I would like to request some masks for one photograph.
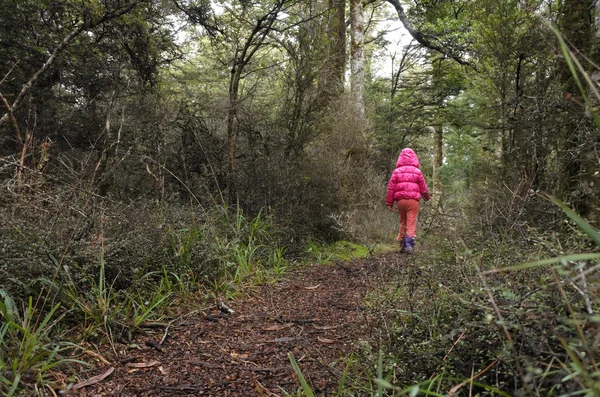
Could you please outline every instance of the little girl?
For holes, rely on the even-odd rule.
[[[391,212],[394,210],[394,202],[397,202],[398,209],[400,216],[400,224],[399,233],[397,239],[400,243],[400,249],[410,253],[414,249],[416,234],[416,224],[419,207],[419,201],[422,197],[427,201],[431,200],[425,179],[422,174],[417,156],[413,150],[409,148],[405,148],[401,152],[390,180],[388,186],[386,198],[386,204]]]

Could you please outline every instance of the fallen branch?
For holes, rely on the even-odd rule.
[[[113,373],[115,369],[114,367],[110,367],[108,370],[101,374],[90,378],[84,381],[80,382],[76,384],[72,387],[73,390],[77,390],[88,386],[93,385],[103,380]]]
[[[149,368],[160,364],[160,362],[155,360],[155,361],[146,362],[134,363],[130,363],[126,364],[127,367],[132,368]]]
[[[165,328],[165,331],[162,338],[161,339],[159,343],[159,346],[162,346],[166,339],[167,338],[170,324]]]

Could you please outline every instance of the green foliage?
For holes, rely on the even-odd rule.
[[[596,368],[598,359],[597,343],[593,341],[593,337],[588,330],[597,327],[600,319],[597,315],[593,315],[592,305],[600,303],[597,298],[592,300],[591,296],[597,296],[597,286],[588,285],[586,273],[589,274],[597,265],[590,270],[586,268],[589,263],[593,264],[600,259],[600,254],[596,253],[584,254],[565,255],[557,257],[489,271],[488,273],[493,273],[511,271],[523,271],[530,268],[559,264],[552,272],[557,283],[557,287],[561,294],[562,302],[568,310],[565,314],[567,322],[554,328],[557,336],[566,356],[555,354],[551,358],[557,362],[559,366],[555,371],[549,372],[550,362],[545,372],[539,367],[532,369],[535,378],[539,378],[541,383],[553,375],[561,374],[562,379],[555,385],[557,389],[565,388],[568,390],[573,388],[572,384],[577,386],[577,393],[594,396],[600,394],[600,377],[597,371],[591,369]],[[600,235],[592,226],[559,200],[550,197],[551,201],[562,209],[569,218],[600,248]],[[560,276],[567,278],[572,286],[581,294],[588,316],[583,316],[573,310],[573,306],[582,304],[579,298],[569,295],[559,280]],[[578,279],[579,287],[572,281]]]
[[[306,397],[314,397],[315,395],[311,388],[306,381],[292,353],[288,353],[288,356],[291,363],[293,369],[297,376],[303,392]],[[299,397],[302,394],[298,393]]]
[[[331,243],[325,243],[309,239],[307,242],[306,252],[310,260],[313,260],[319,264],[325,264],[335,260],[346,261],[358,258],[365,258],[371,255],[372,251],[367,247],[346,241],[338,241]]]
[[[234,283],[238,284],[247,283],[262,283],[268,280],[270,274],[279,275],[287,265],[283,256],[284,248],[278,245],[270,219],[264,216],[261,210],[254,218],[247,218],[239,205],[231,212],[227,207],[223,207],[223,220],[229,228],[225,235],[225,239],[219,239],[221,245],[217,248],[224,254],[225,270]]]
[[[165,277],[170,279],[175,277],[178,285],[199,285],[212,286],[218,294],[227,294],[234,292],[241,284],[261,283],[280,276],[289,265],[285,257],[285,248],[279,244],[278,233],[273,227],[270,215],[265,216],[261,210],[253,217],[248,217],[239,205],[232,207],[226,205],[216,207],[201,216],[205,222],[195,221],[193,226],[176,230],[171,228],[167,229],[170,250],[173,260]]]
[[[461,395],[467,388],[480,395],[512,395],[521,393],[528,395],[597,395],[600,382],[595,370],[599,356],[594,338],[598,324],[597,315],[590,315],[599,303],[597,286],[589,280],[597,267],[598,253],[568,254],[545,260],[537,259],[551,252],[565,251],[567,246],[589,249],[584,240],[595,241],[598,233],[591,225],[561,203],[553,199],[583,233],[577,239],[567,233],[558,235],[531,228],[526,241],[517,242],[509,233],[491,240],[482,240],[470,234],[462,223],[460,235],[441,233],[427,236],[422,248],[388,285],[382,286],[369,295],[364,306],[375,323],[375,328],[388,332],[362,344],[361,354],[363,366],[377,368],[376,383],[392,393],[403,395]],[[560,240],[564,243],[559,251],[555,248]],[[505,266],[516,262],[522,265]],[[383,352],[378,358],[376,350]]]
[[[81,362],[63,357],[63,353],[76,347],[73,343],[63,342],[57,342],[56,328],[63,316],[55,316],[60,304],[56,304],[44,314],[43,309],[45,302],[41,296],[34,302],[31,296],[22,310],[5,291],[0,289],[0,392],[4,396],[12,396],[23,390],[32,391],[34,385],[42,385],[52,381],[50,372],[54,368],[72,363],[86,364]]]
[[[82,329],[82,338],[89,335],[97,337],[101,334],[106,337],[111,338],[125,334],[131,339],[133,333],[145,322],[150,319],[159,319],[157,312],[169,303],[168,297],[173,293],[174,287],[167,276],[163,277],[158,284],[151,282],[152,272],[137,280],[138,289],[129,291],[115,289],[113,285],[108,283],[105,276],[105,262],[102,252],[99,261],[99,269],[97,279],[86,277],[87,285],[78,284],[73,278],[67,266],[62,267],[62,281],[47,279],[41,279],[45,284],[51,287],[57,297],[63,301],[65,306],[71,308],[70,313],[71,317],[78,320]],[[61,265],[55,260],[56,266]]]

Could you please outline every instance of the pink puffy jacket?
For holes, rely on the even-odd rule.
[[[427,202],[430,197],[426,182],[419,168],[420,167],[418,159],[414,151],[408,147],[402,150],[396,164],[396,168],[393,172],[390,180],[388,186],[386,198],[386,206],[392,206],[396,200],[409,199],[420,200],[422,196]]]

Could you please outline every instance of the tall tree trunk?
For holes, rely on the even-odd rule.
[[[346,57],[346,37],[345,14],[345,0],[328,0],[330,10],[329,37],[329,56],[331,60],[330,64],[331,66],[327,73],[326,86],[326,90],[330,99],[334,98],[343,92]]]
[[[360,118],[362,119],[365,113],[364,96],[365,77],[364,73],[365,67],[364,42],[364,20],[362,0],[350,0],[351,44],[351,92],[352,100],[355,110]]]
[[[235,146],[235,122],[238,112],[240,83],[242,79],[242,74],[246,66],[252,59],[256,53],[263,45],[268,35],[271,31],[280,11],[289,0],[277,0],[269,10],[255,22],[251,32],[241,47],[236,52],[233,61],[229,86],[229,105],[227,121],[228,165],[229,170],[228,181],[228,202],[233,203],[237,200],[236,177]]]
[[[234,125],[237,114],[237,110],[239,91],[239,86],[241,77],[241,73],[243,69],[243,63],[239,62],[237,55],[231,71],[231,75],[229,89],[229,106],[227,120],[227,132],[228,154],[228,199],[230,203],[234,202],[237,194],[236,187],[235,141],[234,132]]]
[[[439,177],[439,169],[443,163],[443,128],[442,124],[433,126],[434,140],[434,147],[433,170],[433,183],[432,196],[434,208],[441,211],[442,200],[443,192],[441,181]]]

